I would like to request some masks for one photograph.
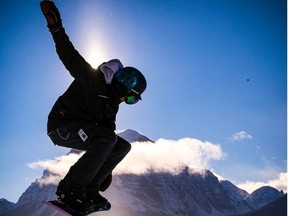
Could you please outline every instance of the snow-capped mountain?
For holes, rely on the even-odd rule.
[[[245,212],[250,210],[254,208],[253,207],[249,202],[245,201],[245,198],[250,194],[245,191],[237,187],[229,181],[225,180],[226,181],[220,181],[220,183],[222,186],[227,195],[228,195],[229,199],[235,208],[242,212]]]
[[[274,201],[260,208],[254,210],[247,213],[241,214],[236,216],[274,216],[286,216],[287,214],[287,194],[285,194],[285,195]]]
[[[4,213],[15,207],[15,203],[11,202],[10,202],[7,200],[3,198],[1,199],[0,200],[0,214]]]
[[[237,212],[237,213],[251,210],[245,206],[237,209],[231,200],[221,184],[215,176],[208,170],[201,170],[201,173],[190,170],[186,167],[179,174],[165,173],[153,173],[153,172],[142,175],[122,175],[114,177],[114,183],[111,188],[107,193],[107,197],[112,197],[111,202],[117,204],[117,210],[122,209],[123,215],[137,215],[170,216],[177,215],[206,216],[211,215],[215,216],[230,215]]]
[[[166,171],[161,172],[152,170],[143,174],[122,174],[114,175],[112,185],[103,195],[112,203],[112,208],[109,212],[109,216],[207,216],[227,216],[241,214],[255,209],[255,206],[260,206],[277,199],[283,193],[271,188],[261,188],[250,195],[245,191],[240,189],[228,181],[219,181],[215,175],[208,170],[194,170],[187,167],[183,166],[180,172],[174,173]],[[56,186],[52,184],[43,184],[43,179],[54,175],[48,171],[44,169],[43,176],[32,183],[22,195],[14,208],[6,213],[0,214],[3,216],[16,216],[20,215],[29,216],[48,216],[52,215],[57,216],[57,212],[41,204],[41,200],[48,200],[55,199],[55,194]],[[123,132],[119,135],[127,139],[135,141],[149,141],[150,139],[132,130],[128,130]],[[102,213],[94,213],[99,216],[107,215],[107,211]],[[76,154],[81,152],[72,150],[70,153]]]
[[[283,196],[283,191],[280,191],[280,192],[274,188],[269,186],[265,186],[256,190],[244,199],[254,207],[257,208],[259,208],[267,204],[268,201],[269,203],[275,200],[275,198],[277,199]]]
[[[152,140],[136,131],[129,129],[126,130],[122,132],[117,133],[117,135],[118,135],[124,139],[131,143],[136,141],[141,142],[153,142]]]
[[[243,199],[243,191],[235,186],[232,191],[223,186],[223,182],[219,182],[217,178],[208,170],[202,170],[201,173],[190,170],[186,167],[179,174],[165,173],[155,173],[153,172],[141,175],[135,175],[131,174],[119,175],[113,177],[113,183],[105,195],[114,206],[108,215],[115,216],[172,216],[176,215],[203,216],[226,216],[250,211],[254,209]],[[40,200],[47,199],[55,199],[56,185],[41,185],[37,179],[23,194],[20,198],[17,204],[17,208],[4,215],[7,216],[26,215],[37,216],[41,215],[46,216],[53,214],[53,211],[40,204]],[[101,215],[101,212],[96,215]]]

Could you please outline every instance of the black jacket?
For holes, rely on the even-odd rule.
[[[61,126],[66,125],[74,121],[87,122],[91,122],[115,131],[115,122],[116,114],[118,111],[120,101],[111,97],[111,86],[105,83],[104,75],[99,68],[97,69],[92,68],[90,64],[81,56],[70,41],[63,27],[57,32],[52,33],[56,48],[57,53],[66,68],[75,79],[63,95],[59,97],[52,109],[48,117],[48,126],[47,124],[48,133]]]

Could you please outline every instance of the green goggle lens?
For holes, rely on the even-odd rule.
[[[140,99],[136,97],[138,96],[132,95],[127,95],[125,98],[125,103],[128,104],[136,104],[139,100]]]

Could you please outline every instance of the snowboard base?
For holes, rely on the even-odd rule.
[[[88,212],[84,212],[78,211],[66,205],[60,201],[56,200],[49,201],[43,200],[42,199],[41,203],[50,207],[51,208],[52,208],[63,214],[63,216],[88,216],[90,214],[101,211],[107,211],[109,210],[111,206],[107,206],[107,208],[102,208],[98,210]]]

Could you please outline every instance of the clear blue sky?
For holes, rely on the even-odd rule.
[[[132,65],[141,70],[147,78],[148,84],[147,90],[143,95],[143,101],[135,106],[121,106],[117,121],[117,130],[131,128],[137,130],[154,140],[161,138],[177,140],[186,136],[218,143],[227,154],[226,160],[215,162],[214,169],[232,181],[268,181],[271,176],[243,175],[242,169],[272,169],[275,173],[286,172],[287,113],[287,77],[286,62],[287,58],[286,39],[287,32],[286,15],[286,0],[173,0],[167,1],[153,0],[149,1],[123,0],[83,0],[65,1],[57,0],[56,3],[61,13],[64,25],[70,38],[80,53],[94,65],[113,58],[119,58],[125,66]],[[64,92],[72,80],[55,53],[54,43],[46,27],[46,23],[39,8],[39,1],[2,0],[0,4],[0,69],[0,100],[0,145],[0,196],[15,202],[34,179],[41,176],[41,170],[32,170],[27,167],[28,163],[39,160],[49,159],[67,153],[67,149],[54,147],[46,135],[46,126],[47,116],[57,97]],[[232,135],[243,130],[246,136],[239,140],[232,140]]]

